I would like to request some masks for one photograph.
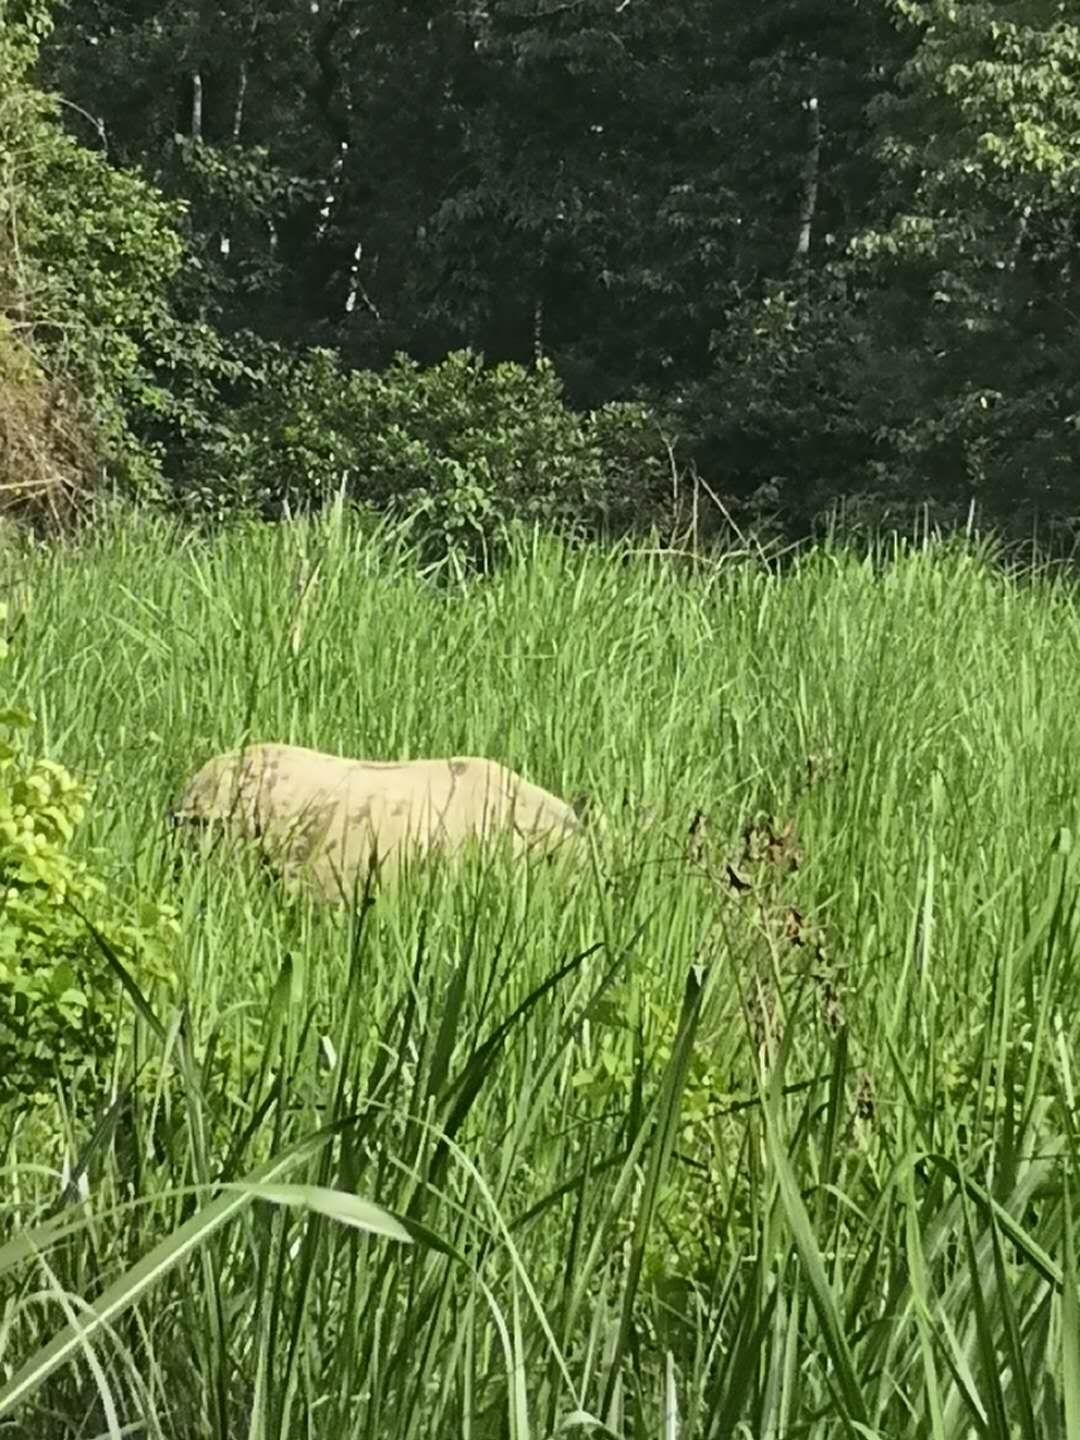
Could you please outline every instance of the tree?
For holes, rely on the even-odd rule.
[[[568,6],[545,0],[497,0],[455,9],[420,0],[287,0],[224,12],[177,0],[163,10],[136,0],[67,0],[50,58],[50,76],[103,127],[113,151],[189,202],[190,241],[199,261],[191,302],[229,327],[242,319],[270,338],[337,345],[352,364],[383,364],[400,348],[425,361],[467,344],[498,360],[550,354],[577,400],[588,404],[635,392],[661,393],[709,371],[709,336],[741,296],[790,267],[801,234],[815,260],[835,235],[864,219],[869,176],[862,111],[879,82],[886,31],[876,0],[767,0],[750,12],[733,1],[681,0],[662,7],[588,0]]]
[[[1065,361],[1074,339],[1076,28],[1051,0],[769,0],[749,9],[730,0],[676,0],[662,7],[600,0],[477,0],[453,9],[423,0],[247,0],[224,11],[195,0],[65,0],[46,71],[68,96],[67,121],[182,202],[187,257],[169,282],[180,316],[292,347],[331,346],[350,367],[383,367],[400,350],[425,363],[467,346],[494,361],[550,357],[576,405],[632,396],[660,404],[693,441],[699,462],[726,493],[771,493],[800,526],[838,495],[870,489],[906,500],[980,498],[992,512],[1070,507],[1077,405]]]
[[[839,494],[873,490],[891,500],[979,501],[992,519],[1028,526],[1034,514],[1068,513],[1075,505],[1079,398],[1068,360],[1077,340],[1073,293],[1078,264],[1075,214],[1080,154],[1080,30],[1052,3],[998,3],[994,0],[896,0],[892,7],[900,32],[915,42],[893,92],[881,95],[873,108],[883,179],[875,218],[850,240],[843,255],[811,276],[771,286],[763,299],[747,306],[717,348],[717,372],[693,397],[699,425],[741,455],[744,487],[773,482],[786,508],[804,519]]]
[[[163,8],[137,0],[66,0],[48,60],[47,75],[90,116],[117,161],[137,163],[166,194],[185,200],[191,261],[181,291],[188,309],[230,330],[249,326],[267,338],[305,344],[342,344],[357,363],[386,359],[416,328],[401,314],[410,297],[417,231],[456,164],[443,75],[467,33],[452,15],[432,19],[430,6],[369,0],[278,0],[223,9],[176,0]]]

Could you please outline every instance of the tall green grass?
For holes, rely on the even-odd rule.
[[[117,526],[79,547],[5,558],[1,581],[21,610],[12,697],[37,711],[42,748],[100,780],[85,843],[107,851],[117,887],[172,897],[183,913],[180,997],[149,996],[117,1048],[113,1106],[88,1114],[59,1096],[51,1130],[33,1115],[4,1116],[0,1187],[0,1435],[179,1437],[630,1437],[1080,1437],[1080,1325],[1076,1273],[1077,759],[1080,735],[1080,614],[1065,582],[1001,575],[977,549],[930,544],[861,556],[826,546],[778,575],[759,562],[704,563],[527,541],[497,576],[458,589],[418,575],[405,548],[336,516],[311,524],[233,531],[208,542],[151,524]],[[370,758],[465,753],[495,756],[563,795],[585,792],[605,822],[573,869],[492,862],[418,868],[399,893],[347,915],[284,899],[257,867],[210,850],[178,857],[161,821],[186,772],[246,738],[274,738]],[[63,1157],[85,1172],[60,1205]]]

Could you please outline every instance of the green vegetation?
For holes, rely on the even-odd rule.
[[[757,560],[709,562],[516,540],[506,567],[461,586],[421,579],[408,549],[335,510],[316,521],[234,528],[209,540],[150,522],[105,528],[78,548],[4,552],[21,597],[4,702],[36,709],[32,747],[99,781],[77,849],[109,847],[113,885],[178,905],[181,1005],[124,990],[131,1023],[116,1043],[112,1105],[66,1108],[70,1168],[81,1158],[86,1197],[57,1208],[61,1184],[16,1112],[3,1111],[0,1260],[0,1411],[12,1436],[545,1436],[587,1432],[591,1415],[616,1436],[1076,1436],[1080,1420],[1075,1240],[1076,855],[1078,710],[1067,684],[1080,642],[1076,595],[1052,578],[1005,578],[977,547],[929,544],[859,557],[828,545],[777,574]],[[588,790],[608,829],[570,886],[539,869],[417,870],[399,899],[353,916],[286,901],[258,869],[174,846],[162,814],[190,768],[250,734],[373,756],[493,753],[564,795]]]
[[[108,959],[125,964],[138,982],[174,979],[162,957],[162,943],[172,917],[143,902],[135,918],[107,899],[105,883],[69,852],[90,797],[87,788],[54,761],[27,757],[23,737],[33,717],[18,706],[0,710],[0,1051],[6,1059],[0,1078],[0,1104],[10,1107],[41,1101],[58,1080],[78,1094],[80,1085],[99,1098],[105,1090],[114,1033],[121,1016]],[[6,642],[0,634],[0,663],[6,659]],[[0,604],[0,626],[6,621],[6,607]]]
[[[466,350],[424,369],[400,355],[384,372],[344,372],[333,351],[313,351],[301,360],[265,346],[248,402],[234,410],[218,442],[207,445],[188,473],[182,495],[185,510],[221,521],[239,514],[277,516],[316,510],[335,497],[349,499],[376,513],[407,519],[425,560],[487,568],[501,557],[501,538],[513,522],[540,522],[563,531],[632,528],[636,512],[660,514],[670,477],[661,434],[645,406],[612,403],[584,416],[568,408],[552,365],[541,361],[533,370],[511,363],[488,367]]]

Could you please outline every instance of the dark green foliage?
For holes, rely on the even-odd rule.
[[[95,387],[96,407],[137,443],[128,452],[164,457],[171,477],[223,475],[214,493],[245,494],[250,482],[227,471],[232,456],[252,475],[270,452],[293,463],[247,402],[253,378],[284,386],[315,478],[299,490],[324,493],[351,425],[306,417],[312,378],[282,377],[283,356],[333,349],[343,369],[379,370],[401,352],[423,365],[468,348],[496,363],[549,357],[574,406],[629,399],[656,406],[689,441],[710,489],[803,530],[837,499],[870,495],[895,511],[931,498],[945,512],[977,501],[985,519],[1019,525],[1074,509],[1077,397],[1069,377],[1074,330],[1077,27],[1049,0],[767,0],[756,6],[688,0],[665,6],[506,0],[472,9],[433,8],[422,0],[326,0],[315,10],[297,0],[214,9],[130,0],[64,0],[42,72],[68,99],[62,118],[90,149],[42,171],[39,245],[56,259],[57,315],[73,307],[74,358]],[[438,531],[475,531],[493,511],[552,513],[546,480],[528,507],[447,472],[418,479],[427,460],[379,462]],[[87,291],[90,256],[106,251],[112,287]],[[633,518],[657,519],[639,499],[654,492],[649,476],[636,487]],[[113,168],[134,164],[168,203]],[[25,73],[35,46],[24,42],[14,74]],[[273,397],[262,395],[267,423],[279,433]],[[298,375],[316,377],[322,361],[306,358]],[[245,408],[239,433],[228,411]]]
[[[775,281],[741,307],[718,341],[715,376],[686,396],[700,436],[713,455],[735,453],[744,491],[772,484],[790,519],[805,523],[835,497],[872,492],[896,509],[927,499],[955,512],[974,500],[989,519],[1020,530],[1075,510],[1079,395],[1068,359],[1080,337],[1071,298],[1078,255],[1073,214],[1080,177],[1077,131],[1080,27],[1060,20],[1057,6],[984,3],[938,4],[893,6],[915,44],[895,93],[883,93],[874,109],[883,182],[874,220],[853,235],[844,253],[821,270]]]
[[[102,118],[113,155],[142,165],[170,193],[188,201],[191,243],[198,262],[187,294],[200,312],[276,340],[338,346],[349,363],[378,367],[402,349],[424,362],[469,345],[496,359],[528,360],[538,343],[554,360],[574,402],[590,405],[648,390],[659,393],[709,372],[709,334],[762,276],[786,272],[796,247],[807,135],[806,98],[819,95],[825,119],[814,252],[861,222],[873,194],[864,107],[894,65],[897,47],[878,4],[771,0],[750,10],[729,0],[684,0],[662,7],[510,0],[470,11],[406,0],[325,1],[315,14],[295,0],[212,13],[179,4],[163,12],[133,0],[68,1],[48,57],[49,75],[90,115]]]

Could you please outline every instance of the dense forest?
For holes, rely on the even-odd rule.
[[[636,0],[273,0],[216,7],[189,0],[7,0],[0,12],[0,142],[4,212],[0,272],[8,343],[5,377],[36,366],[51,387],[76,388],[86,425],[61,427],[51,444],[70,473],[93,453],[123,485],[155,486],[219,514],[236,505],[296,506],[340,487],[376,504],[411,502],[465,528],[520,513],[649,524],[670,521],[671,492],[690,470],[727,513],[803,531],[839,500],[898,515],[922,503],[1019,531],[1057,526],[1073,514],[1080,400],[1070,355],[1077,338],[1080,22],[1059,0],[675,0],[659,7]],[[5,469],[29,484],[25,447],[9,436]]]

